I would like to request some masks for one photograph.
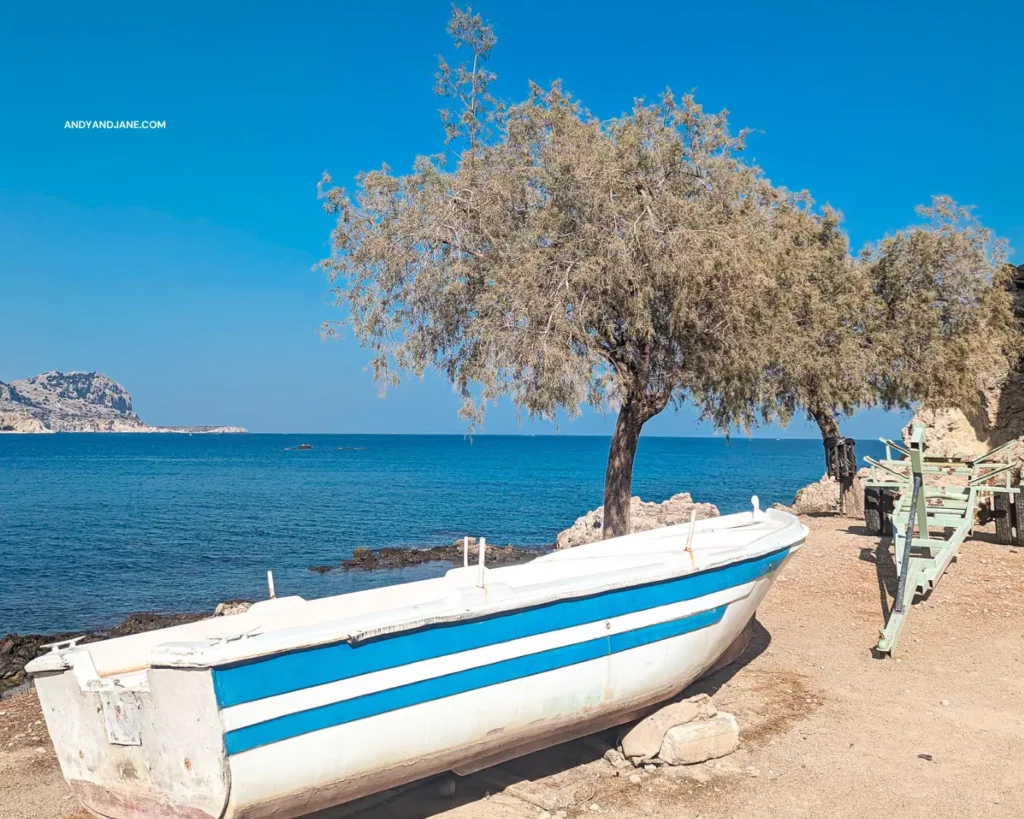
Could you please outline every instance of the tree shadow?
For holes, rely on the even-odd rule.
[[[528,754],[467,776],[445,773],[373,795],[330,809],[306,815],[303,819],[428,819],[441,813],[478,801],[520,782],[535,782],[602,758],[608,749],[617,746],[621,726],[615,726],[584,737]],[[675,698],[650,706],[649,714],[669,704],[702,693],[713,695],[743,668],[763,653],[771,643],[771,635],[755,617],[751,624],[751,637],[746,649],[735,661],[694,682]],[[543,809],[524,801],[522,815],[533,815]],[[573,794],[575,803],[585,802],[592,796],[578,791]]]

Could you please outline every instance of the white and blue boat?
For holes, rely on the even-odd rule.
[[[62,646],[29,664],[61,766],[70,787],[92,813],[109,819],[296,817],[447,770],[465,773],[641,716],[707,672],[745,628],[783,565],[802,544],[808,531],[792,514],[760,509],[751,511],[639,533],[543,556],[525,564],[489,569],[476,565],[455,568],[442,577],[315,600],[287,597],[256,603],[249,612],[91,644]]]

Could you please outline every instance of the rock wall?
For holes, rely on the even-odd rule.
[[[904,442],[908,442],[913,425],[921,422],[926,428],[926,441],[929,450],[935,454],[968,457],[980,455],[1007,442],[1014,441],[1009,454],[1019,464],[1024,463],[1024,373],[1012,373],[1004,383],[993,382],[982,391],[977,410],[970,414],[957,409],[934,409],[921,407],[903,431]]]
[[[977,407],[971,412],[949,409],[934,410],[926,407],[920,408],[903,432],[904,441],[909,442],[910,432],[915,421],[926,426],[926,440],[929,450],[936,454],[969,457],[979,455],[1010,441],[1016,442],[1010,451],[1010,457],[1019,464],[1024,463],[1024,372],[996,372],[991,375],[980,393]],[[1017,317],[1024,320],[1024,263],[1011,270],[1014,295]]]
[[[709,503],[698,503],[693,501],[690,493],[679,493],[661,503],[643,501],[637,496],[631,497],[630,508],[631,531],[635,532],[644,531],[670,525],[688,522],[692,510],[696,509],[698,519],[711,518],[720,515],[717,507]],[[560,549],[570,548],[601,540],[603,535],[603,506],[578,518],[573,525],[559,533],[556,539],[555,548]]]

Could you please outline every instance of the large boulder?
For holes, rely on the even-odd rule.
[[[794,514],[838,514],[840,510],[840,485],[838,481],[824,474],[821,479],[798,490],[790,509]],[[860,470],[853,480],[851,488],[847,494],[844,512],[845,516],[858,518],[863,516],[864,481],[870,476],[870,470],[865,467]]]
[[[677,726],[683,725],[695,720],[706,720],[715,716],[717,711],[710,697],[705,694],[701,694],[683,701],[669,704],[636,724],[622,736],[621,749],[624,756],[636,762],[643,762],[657,756],[668,731]]]
[[[818,482],[810,484],[798,490],[795,496],[791,507],[796,514],[836,513],[839,511],[839,499],[840,491],[839,482],[825,474]]]
[[[719,712],[708,720],[693,721],[673,727],[666,732],[659,754],[660,759],[665,763],[671,765],[687,765],[696,764],[727,755],[735,751],[739,744],[739,732],[737,720],[731,713]]]
[[[688,522],[692,511],[696,510],[696,518],[701,519],[717,517],[720,513],[716,506],[710,503],[702,503],[694,502],[690,494],[685,492],[674,495],[662,503],[642,501],[638,496],[632,497],[630,503],[630,515],[631,531],[635,532],[644,531],[681,523]],[[566,549],[601,540],[603,535],[603,506],[578,518],[573,525],[558,534],[555,543],[555,549]]]

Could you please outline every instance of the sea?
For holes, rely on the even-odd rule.
[[[544,548],[579,516],[601,504],[608,438],[580,436],[470,436],[213,434],[0,434],[0,634],[83,631],[114,625],[134,611],[197,612],[229,599],[261,599],[267,596],[266,572],[273,571],[277,594],[312,598],[439,575],[450,567],[435,563],[388,571],[313,573],[309,566],[341,564],[358,546],[416,548],[448,544],[464,535],[485,536],[491,544]],[[762,505],[791,502],[796,489],[821,477],[824,463],[821,440],[657,437],[641,437],[635,464],[633,494],[654,502],[685,491],[727,513],[750,508],[751,495],[758,495]],[[880,454],[881,444],[858,441],[858,456]]]

